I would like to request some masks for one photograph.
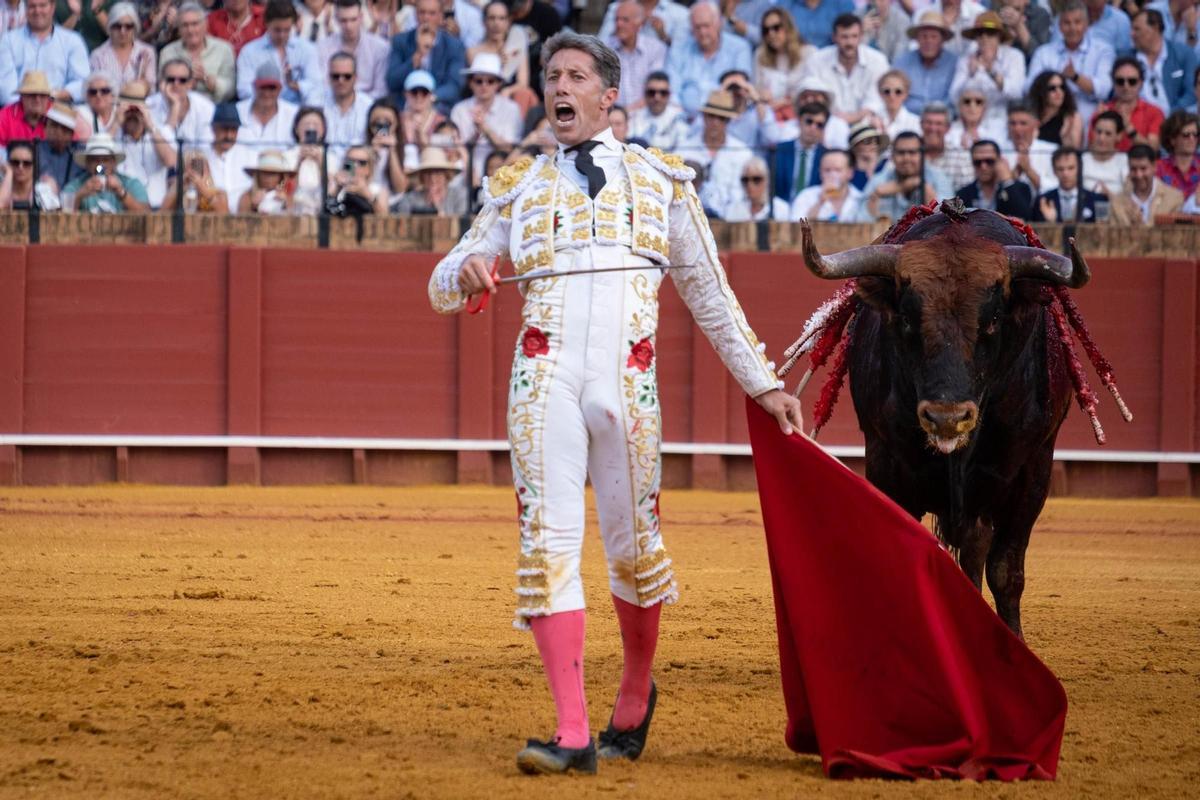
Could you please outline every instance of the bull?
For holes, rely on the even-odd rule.
[[[1025,581],[1024,562],[1031,531],[1049,493],[1054,444],[1072,397],[1070,377],[1049,325],[1047,284],[1079,288],[1090,280],[1088,265],[1071,243],[1070,258],[1031,246],[1007,219],[994,212],[943,205],[942,210],[916,222],[892,244],[874,244],[823,257],[816,249],[808,223],[803,225],[803,258],[816,276],[832,280],[856,279],[858,310],[846,350],[852,400],[865,440],[866,478],[917,519],[929,512],[937,516],[937,534],[956,557],[964,573],[981,591],[984,572],[999,616],[1016,635],[1022,636],[1020,603]]]

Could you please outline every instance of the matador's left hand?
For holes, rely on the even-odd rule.
[[[780,389],[774,389],[754,397],[754,400],[777,420],[783,433],[788,436],[794,432],[803,433],[803,423],[801,403],[798,399]]]

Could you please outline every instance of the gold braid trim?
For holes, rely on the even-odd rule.
[[[670,559],[667,555],[665,548],[660,548],[653,553],[641,556],[635,561],[635,577],[639,606],[645,608],[660,602],[672,604],[678,600],[678,592]]]
[[[521,554],[518,559],[518,567],[516,572],[518,584],[514,591],[517,596],[516,616],[513,624],[516,629],[529,630],[528,617],[549,615],[548,561],[543,550],[537,550],[529,555]]]

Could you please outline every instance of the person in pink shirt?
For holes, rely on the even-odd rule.
[[[7,147],[9,142],[17,140],[42,140],[45,136],[45,115],[51,104],[51,88],[44,73],[36,70],[26,72],[18,89],[19,100],[0,110],[0,146]]]

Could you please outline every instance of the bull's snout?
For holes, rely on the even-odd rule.
[[[927,434],[930,444],[943,453],[949,453],[966,444],[969,434],[977,424],[979,412],[978,407],[974,402],[942,402],[920,401],[917,410],[920,425]]]

